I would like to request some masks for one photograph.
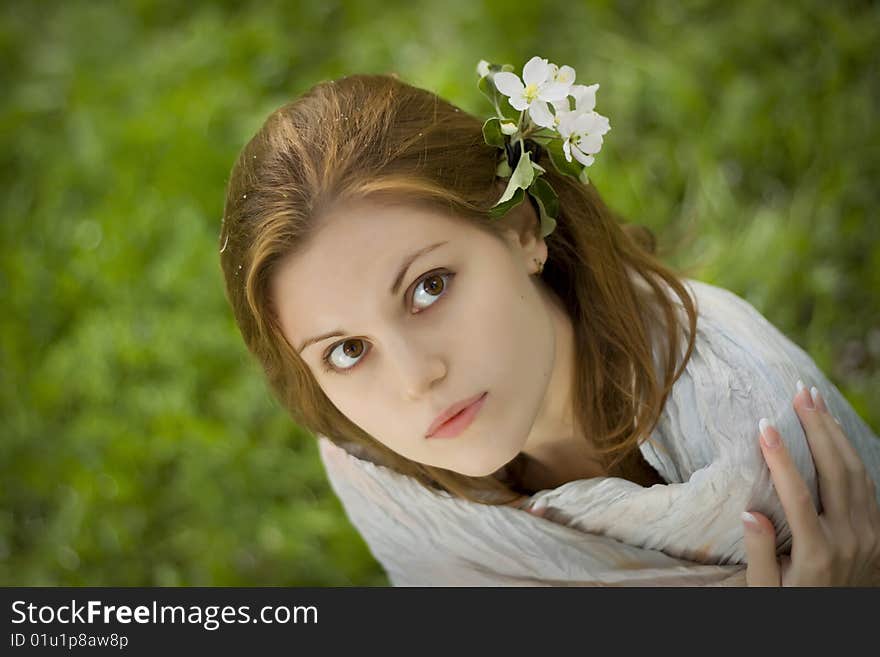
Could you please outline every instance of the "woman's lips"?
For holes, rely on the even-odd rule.
[[[481,397],[454,416],[445,422],[433,433],[427,438],[432,438],[455,437],[464,431],[471,423],[479,412],[484,403],[488,393],[484,393]]]

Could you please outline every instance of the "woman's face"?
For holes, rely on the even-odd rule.
[[[410,460],[472,476],[492,474],[522,451],[530,435],[561,408],[567,373],[554,372],[557,327],[544,284],[533,274],[547,254],[545,241],[534,237],[535,213],[527,201],[498,221],[505,225],[504,242],[457,218],[414,206],[361,201],[334,209],[323,217],[322,226],[305,252],[284,260],[272,279],[272,292],[284,335],[292,347],[297,350],[337,409],[374,438]],[[425,437],[434,419],[452,404],[488,392],[475,420],[457,437]],[[555,399],[550,401],[547,386],[555,380]]]

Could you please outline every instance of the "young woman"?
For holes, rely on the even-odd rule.
[[[330,481],[354,523],[395,584],[742,584],[747,552],[739,514],[748,507],[776,524],[775,547],[782,554],[791,548],[792,532],[755,438],[759,419],[766,416],[779,428],[814,505],[819,502],[817,477],[804,432],[789,399],[800,378],[818,387],[874,480],[880,475],[880,442],[808,356],[733,293],[680,276],[656,259],[646,232],[620,223],[593,187],[553,170],[546,152],[535,155],[559,200],[555,231],[542,237],[544,206],[524,201],[499,218],[490,213],[507,185],[498,175],[497,150],[484,141],[481,121],[431,93],[387,75],[357,75],[322,83],[273,113],[240,154],[230,176],[220,246],[227,295],[246,344],[260,362],[276,395],[297,423],[317,434]]]

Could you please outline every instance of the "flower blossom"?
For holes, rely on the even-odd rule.
[[[542,127],[552,128],[556,123],[547,103],[564,100],[569,94],[574,78],[574,69],[565,66],[560,69],[543,58],[536,56],[528,61],[523,68],[522,81],[515,73],[501,72],[495,74],[494,81],[498,90],[507,97],[511,106],[518,111],[528,110],[529,116],[534,123]]]
[[[591,110],[582,112],[578,111],[572,111],[563,113],[559,121],[558,132],[564,138],[563,149],[567,161],[571,162],[572,156],[585,166],[590,166],[594,161],[594,155],[600,151],[603,143],[603,137],[610,129],[609,119]]]
[[[550,74],[554,81],[565,84],[570,86],[573,85],[576,76],[576,72],[573,67],[566,65],[559,67],[555,63],[550,63],[549,66],[550,70]]]
[[[561,100],[552,102],[555,109],[554,124],[548,127],[558,130],[559,123],[563,116],[575,116],[582,113],[591,111],[595,108],[596,100],[596,92],[599,87],[599,83],[587,86],[585,85],[571,85],[569,96],[573,97],[575,101],[575,108],[572,110],[567,96]]]

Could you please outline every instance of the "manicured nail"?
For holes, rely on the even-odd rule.
[[[829,410],[823,396],[822,395],[815,386],[811,388],[811,394],[815,407],[820,410],[826,412]]]
[[[766,418],[761,418],[759,422],[759,430],[761,435],[761,439],[766,447],[769,449],[775,449],[779,444],[779,440],[777,434],[774,432],[769,432],[768,429],[772,426]]]
[[[797,380],[797,389],[799,395],[804,389],[805,391],[805,387],[801,380]],[[813,401],[810,395],[808,395],[807,398],[806,408],[813,409],[814,407]]]
[[[761,527],[756,517],[752,514],[748,512],[742,512],[741,517],[745,527],[749,530],[759,533],[761,532]]]
[[[539,498],[541,499],[536,500],[529,510],[533,512],[538,512],[544,510],[547,506],[547,501],[543,498]]]

